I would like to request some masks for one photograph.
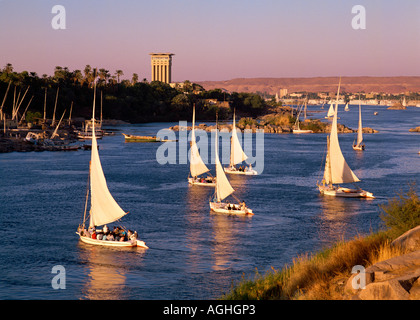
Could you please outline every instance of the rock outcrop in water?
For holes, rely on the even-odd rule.
[[[258,130],[262,130],[266,133],[293,133],[293,126],[288,124],[279,125],[268,123],[259,123],[255,122],[242,125],[239,121],[236,125],[242,132],[246,130],[251,130],[254,134]],[[305,120],[300,124],[301,129],[308,129],[313,130],[314,133],[330,133],[331,129],[331,124],[324,123],[319,120]],[[342,124],[338,124],[337,128],[339,133],[354,133],[358,131],[350,128],[349,128]],[[209,132],[216,129],[216,125],[207,126],[206,124],[200,124],[196,126],[196,129],[203,130]],[[232,124],[219,124],[219,129],[222,133],[223,131],[230,132],[232,129]],[[190,126],[180,128],[179,125],[176,125],[169,128],[169,129],[174,131],[185,130],[189,131],[193,128]],[[368,127],[363,128],[363,133],[369,134],[372,133],[378,133],[378,131]]]

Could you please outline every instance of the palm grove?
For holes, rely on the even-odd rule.
[[[14,71],[12,64],[8,63],[0,72],[0,97],[3,102],[3,112],[11,114],[16,95],[22,99],[24,91],[26,102],[32,99],[25,118],[41,118],[44,110],[44,100],[46,91],[46,117],[51,119],[53,115],[53,109],[57,99],[56,113],[61,114],[72,106],[72,117],[79,117],[90,118],[93,93],[93,85],[96,78],[98,94],[102,94],[103,115],[104,119],[115,119],[127,121],[132,123],[162,121],[177,121],[191,118],[192,112],[192,105],[196,104],[197,118],[203,120],[214,120],[217,111],[220,119],[226,119],[234,107],[239,114],[250,116],[256,116],[262,113],[265,107],[265,103],[261,96],[251,93],[226,93],[219,89],[207,91],[200,86],[187,80],[174,88],[167,84],[157,81],[149,82],[145,79],[139,82],[139,76],[135,72],[129,80],[120,78],[125,74],[122,70],[116,70],[114,74],[103,68],[96,69],[88,65],[82,70],[75,70],[71,71],[66,67],[56,66],[52,77],[44,73],[40,78],[36,72],[23,71],[19,73]],[[229,102],[230,108],[225,108],[209,103],[209,99]],[[5,95],[9,88],[9,93]],[[58,98],[56,95],[58,89]]]

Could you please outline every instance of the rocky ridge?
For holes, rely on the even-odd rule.
[[[420,226],[417,226],[402,235],[391,243],[391,247],[398,248],[406,253],[402,255],[385,260],[368,267],[365,271],[366,281],[366,285],[364,289],[353,289],[353,281],[358,274],[353,274],[348,280],[346,286],[346,291],[349,299],[356,300],[420,300]]]

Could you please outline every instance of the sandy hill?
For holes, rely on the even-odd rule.
[[[201,81],[195,82],[201,85],[207,90],[211,90],[217,88],[226,90],[230,92],[266,92],[270,94],[274,94],[283,88],[288,90],[289,93],[294,92],[306,91],[311,92],[336,92],[338,83],[338,77],[314,77],[312,78],[240,78],[223,81]],[[397,94],[410,91],[415,92],[420,91],[420,76],[381,77],[373,77],[363,76],[361,77],[342,77],[342,85],[341,83],[342,92],[355,93],[364,91],[366,93],[375,92],[379,92]]]

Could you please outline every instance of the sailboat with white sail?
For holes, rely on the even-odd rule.
[[[299,110],[295,123],[294,127],[292,131],[295,134],[302,134],[313,133],[313,130],[307,129],[300,129],[300,125],[299,118],[302,111],[303,109],[304,113],[304,118],[306,121],[306,112],[307,106],[307,102],[306,98],[304,102],[302,105],[299,109]]]
[[[216,129],[215,152],[216,174],[216,182],[214,196],[210,199],[209,203],[211,211],[218,213],[233,215],[253,215],[253,211],[247,207],[244,201],[240,202],[235,196],[235,199],[239,203],[221,202],[226,198],[231,195],[234,197],[233,194],[234,190],[229,181],[223,169],[219,159],[218,152],[218,134]]]
[[[347,102],[344,109],[346,112],[350,110],[349,107],[349,103]]]
[[[192,185],[209,186],[214,187],[216,178],[210,175],[205,178],[199,176],[210,171],[204,163],[201,157],[196,143],[195,132],[195,104],[193,107],[192,129],[191,133],[190,162],[190,174],[188,178],[188,182]]]
[[[89,227],[87,231],[85,226],[87,218],[86,213],[89,195],[89,187],[87,190],[84,215],[82,223],[79,226],[76,233],[78,234],[82,242],[95,245],[118,247],[137,247],[148,248],[144,241],[138,240],[137,232],[125,229],[124,227],[120,227],[118,232],[113,233],[108,230],[107,224],[115,222],[127,214],[117,203],[109,191],[102,167],[98,151],[96,135],[95,134],[95,111],[96,89],[96,82],[94,88],[93,112],[92,119],[92,142],[90,168],[89,178],[90,186],[90,216]],[[102,230],[95,229],[99,226],[104,226]]]
[[[224,171],[229,174],[252,175],[256,175],[259,173],[253,169],[251,164],[247,166],[237,168],[236,165],[244,161],[249,158],[244,152],[241,146],[237,133],[235,115],[235,109],[234,111],[233,118],[233,122],[231,136],[231,143],[230,162],[229,167],[224,167]]]
[[[357,139],[357,143],[353,142],[353,146],[352,146],[354,150],[361,151],[365,150],[365,146],[364,142],[362,145],[363,139],[363,132],[362,123],[361,108],[360,97],[359,100],[359,117],[358,128]]]
[[[325,164],[324,174],[322,184],[317,183],[318,189],[322,195],[341,197],[362,198],[374,198],[373,194],[357,187],[356,189],[342,187],[338,184],[347,183],[355,183],[360,181],[348,165],[341,151],[338,138],[337,121],[338,104],[337,102],[335,109],[330,136],[327,139],[327,154]],[[337,101],[340,88],[340,84],[339,84],[337,96]]]
[[[333,100],[331,100],[329,104],[329,108],[327,114],[328,115],[324,118],[327,119],[332,119],[330,118],[334,116],[334,107]]]

